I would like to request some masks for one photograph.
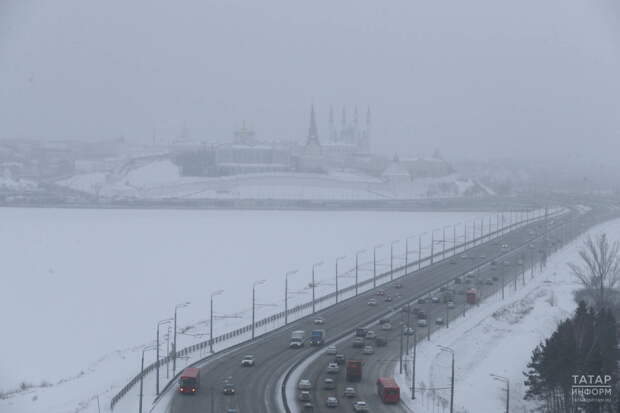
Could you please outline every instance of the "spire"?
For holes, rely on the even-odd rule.
[[[307,145],[313,144],[320,145],[318,137],[318,132],[316,122],[316,118],[313,104],[311,107],[310,118],[309,133],[308,131]]]

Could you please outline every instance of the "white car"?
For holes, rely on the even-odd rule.
[[[331,396],[326,398],[326,406],[330,408],[333,408],[338,407],[338,399],[335,397]]]
[[[317,325],[321,325],[325,323],[325,319],[323,317],[319,316],[320,317],[316,317],[313,322]]]
[[[385,323],[381,325],[381,329],[384,330],[391,330],[392,328],[392,324],[388,322],[389,323]]]
[[[420,327],[426,327],[428,324],[426,319],[419,319],[417,322],[417,326]]]
[[[245,355],[241,362],[241,366],[244,367],[253,367],[255,364],[255,359],[253,355]]]
[[[447,306],[450,310],[451,309],[455,308],[455,305],[453,301],[448,301]]]
[[[444,322],[443,318],[437,318],[435,322],[437,326],[438,325],[443,325],[444,323]]]
[[[346,387],[344,391],[343,396],[349,398],[355,398],[357,395],[356,389],[353,387]]]
[[[368,301],[368,305],[371,306],[376,306],[377,304],[377,300],[373,298],[372,298]]]
[[[358,401],[354,403],[353,404],[353,408],[355,412],[364,412],[368,411],[368,407],[366,402],[362,401]]]
[[[411,327],[404,327],[403,334],[407,336],[411,336],[415,334],[415,330]]]
[[[337,347],[335,345],[331,345],[327,347],[326,354],[329,355],[336,355],[337,353]]]
[[[301,390],[311,390],[312,388],[312,384],[310,380],[308,379],[301,379],[298,384],[298,389]]]
[[[372,346],[368,345],[363,347],[362,353],[366,355],[370,355],[374,354],[374,348]]]
[[[331,374],[335,374],[339,373],[340,369],[339,365],[337,363],[333,362],[331,362],[330,364],[329,362],[327,369],[327,373]]]
[[[376,333],[372,330],[368,330],[366,336],[367,339],[375,339],[376,337]]]

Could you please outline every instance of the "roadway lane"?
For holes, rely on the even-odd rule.
[[[218,412],[225,412],[228,407],[236,407],[241,412],[272,413],[280,410],[278,381],[296,362],[305,358],[317,349],[307,347],[300,350],[288,350],[288,343],[291,331],[301,329],[309,333],[314,327],[311,316],[291,323],[286,327],[260,337],[253,343],[221,353],[199,364],[201,368],[202,381],[198,394],[194,396],[175,394],[168,406],[169,413]],[[497,254],[497,244],[504,243],[511,245],[522,244],[532,237],[527,232],[538,227],[540,223],[533,223],[504,235],[501,241],[490,241],[469,249],[467,253],[475,258],[458,260],[452,265],[448,259],[436,263],[419,271],[411,272],[410,276],[401,279],[403,286],[402,293],[404,297],[394,304],[394,308],[414,297],[432,290],[456,275],[468,271]],[[320,312],[329,322],[325,325],[328,340],[353,328],[363,321],[371,319],[377,315],[377,310],[369,307],[365,304],[373,292],[363,292],[358,296],[344,301]],[[229,377],[236,384],[238,392],[236,396],[226,396],[222,394],[222,384],[224,379]],[[245,354],[254,354],[257,364],[254,368],[240,368],[240,361]]]

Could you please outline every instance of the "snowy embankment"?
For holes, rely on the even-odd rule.
[[[491,193],[471,180],[461,178],[456,174],[433,178],[423,178],[410,181],[396,183],[387,181],[361,173],[332,171],[322,174],[285,172],[279,173],[261,173],[216,177],[191,177],[181,176],[178,166],[169,160],[157,160],[115,173],[98,172],[81,174],[56,182],[59,185],[108,198],[128,197],[146,199],[164,199],[168,198],[191,199],[245,199],[364,200],[387,199],[412,199],[432,197],[453,197]]]
[[[205,340],[209,331],[209,294],[222,288],[225,293],[215,298],[214,334],[220,334],[249,323],[252,281],[266,279],[266,283],[257,288],[257,319],[283,310],[284,273],[293,269],[300,269],[289,281],[291,307],[309,299],[307,288],[313,263],[324,260],[325,264],[317,269],[318,296],[332,292],[334,282],[334,258],[347,255],[340,263],[341,289],[354,282],[350,275],[356,251],[382,242],[388,246],[391,240],[418,233],[428,232],[423,241],[427,248],[432,229],[456,222],[468,222],[471,237],[471,221],[488,215],[475,213],[449,213],[257,211],[93,210],[2,208],[0,212],[3,230],[0,234],[0,249],[3,253],[2,271],[5,276],[0,303],[1,325],[10,335],[3,343],[0,358],[0,393],[11,393],[10,397],[0,400],[0,411],[15,413],[97,413],[97,394],[103,412],[108,410],[111,397],[139,371],[140,349],[154,340],[157,321],[171,316],[175,304],[191,301],[190,307],[179,309],[179,349]],[[389,247],[377,249],[377,270],[386,270],[389,265]],[[370,253],[360,254],[360,280],[371,275]],[[405,243],[394,244],[395,265],[403,264]],[[133,410],[137,403],[134,391],[122,401]],[[166,350],[168,325],[162,325],[162,355]],[[152,380],[145,383],[145,394],[150,398],[154,391]],[[154,361],[155,353],[147,351],[145,365]],[[24,383],[25,390],[14,393]],[[180,367],[190,360],[182,359]]]
[[[403,392],[403,400],[416,412],[441,411],[449,406],[450,369],[451,363],[450,353],[440,350],[439,345],[450,347],[455,351],[455,412],[482,413],[501,412],[505,405],[505,384],[492,378],[491,373],[510,379],[510,406],[513,411],[529,411],[536,406],[523,400],[525,390],[523,373],[530,359],[533,349],[553,332],[559,322],[571,316],[576,307],[573,294],[579,287],[565,263],[578,261],[578,253],[587,234],[580,237],[550,257],[546,267],[541,271],[537,266],[532,279],[529,270],[526,275],[524,287],[520,278],[515,291],[512,283],[508,283],[506,299],[502,301],[500,292],[494,295],[443,330],[432,335],[431,340],[422,342],[417,346],[416,369],[416,400],[411,400],[411,370],[412,360],[408,358],[406,374],[400,375],[396,369],[395,374]],[[620,219],[593,228],[589,233],[594,234],[606,232],[612,240],[620,238]]]

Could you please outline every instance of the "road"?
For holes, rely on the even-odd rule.
[[[225,412],[229,408],[236,408],[241,413],[270,413],[282,411],[281,380],[294,365],[320,349],[308,347],[298,350],[287,349],[291,331],[296,330],[310,331],[315,328],[312,317],[306,317],[256,339],[253,343],[218,354],[197,365],[201,368],[202,381],[198,393],[192,397],[175,393],[167,407],[168,413],[194,413]],[[400,279],[403,288],[399,290],[400,297],[395,298],[391,305],[395,309],[423,294],[427,294],[456,277],[489,263],[494,258],[507,253],[497,245],[508,244],[510,248],[521,245],[528,245],[531,239],[540,236],[540,223],[533,223],[504,235],[500,241],[494,240],[470,248],[466,253],[470,258],[448,258]],[[357,326],[378,318],[388,311],[388,305],[384,303],[376,307],[367,306],[368,300],[376,291],[365,291],[354,297],[319,312],[327,321],[324,327],[329,341],[349,332]],[[367,363],[368,376],[376,377],[381,374],[388,374],[394,366],[393,353],[396,340],[391,336],[389,347],[379,350],[371,363]],[[581,229],[591,225],[595,213],[591,213],[574,219],[572,228]],[[238,390],[235,396],[222,395],[222,385],[225,378],[230,378]],[[239,363],[245,354],[253,354],[256,359],[256,367],[242,368]],[[364,382],[359,389],[364,395],[374,393],[374,382]],[[308,372],[310,377],[320,376],[324,366],[319,363]],[[317,412],[321,409],[324,394],[315,392]],[[538,253],[538,248],[528,249],[530,255]],[[436,309],[430,308],[433,313],[431,320],[436,316]],[[556,219],[554,225],[558,225],[564,220]],[[174,385],[166,391],[175,391]],[[531,230],[539,231],[532,235]]]

